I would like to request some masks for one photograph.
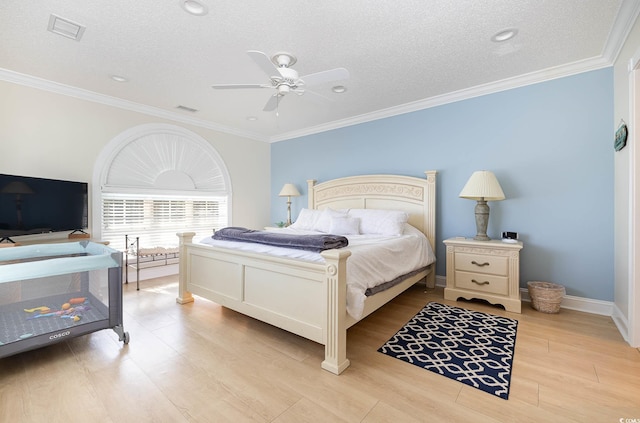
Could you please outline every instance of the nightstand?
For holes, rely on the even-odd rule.
[[[507,311],[521,313],[521,300],[519,282],[519,253],[523,246],[522,242],[507,243],[500,240],[478,241],[468,238],[451,238],[444,241],[446,247],[446,286],[444,292],[444,298],[448,300],[456,300],[461,297],[467,299],[483,299],[490,303],[503,305]]]

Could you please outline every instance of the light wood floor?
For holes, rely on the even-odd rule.
[[[416,286],[348,331],[348,352],[352,365],[339,377],[320,369],[324,347],[201,299],[189,305],[176,305],[177,284],[174,277],[143,282],[139,293],[132,284],[124,287],[125,328],[131,335],[131,343],[124,347],[110,329],[0,360],[0,422],[245,422],[599,422],[640,421],[640,351],[625,344],[610,318],[563,310],[555,316],[535,312],[525,302],[522,316],[478,303],[444,301],[440,288],[424,294],[424,286]],[[506,401],[375,351],[431,299],[519,319],[510,398]]]

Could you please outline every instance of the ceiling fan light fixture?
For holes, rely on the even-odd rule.
[[[182,9],[191,14],[197,16],[205,16],[208,12],[208,7],[204,4],[199,1],[193,0],[180,0],[180,5]]]
[[[518,30],[514,28],[510,28],[498,32],[492,36],[491,40],[494,42],[499,42],[497,43],[503,42],[509,40],[513,38],[518,34]]]
[[[285,95],[285,94],[290,92],[290,86],[286,84],[282,84],[278,86],[278,93],[281,95]]]

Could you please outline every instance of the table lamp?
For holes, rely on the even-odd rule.
[[[293,184],[288,183],[284,185],[279,194],[282,197],[287,196],[287,220],[285,226],[289,227],[292,223],[291,218],[291,197],[295,197],[301,195],[297,189]]]
[[[478,200],[475,209],[475,216],[477,233],[474,239],[480,241],[489,241],[490,239],[486,234],[489,218],[490,209],[486,201],[497,201],[506,199],[496,176],[490,171],[475,171],[465,185],[459,195],[459,197],[467,199]]]

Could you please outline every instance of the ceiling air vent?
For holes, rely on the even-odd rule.
[[[77,23],[71,21],[52,14],[49,19],[48,30],[56,34],[78,41],[80,40],[85,30],[85,27]]]
[[[176,108],[183,111],[187,111],[193,113],[198,112],[198,110],[193,108],[188,107],[183,105],[178,105]]]

